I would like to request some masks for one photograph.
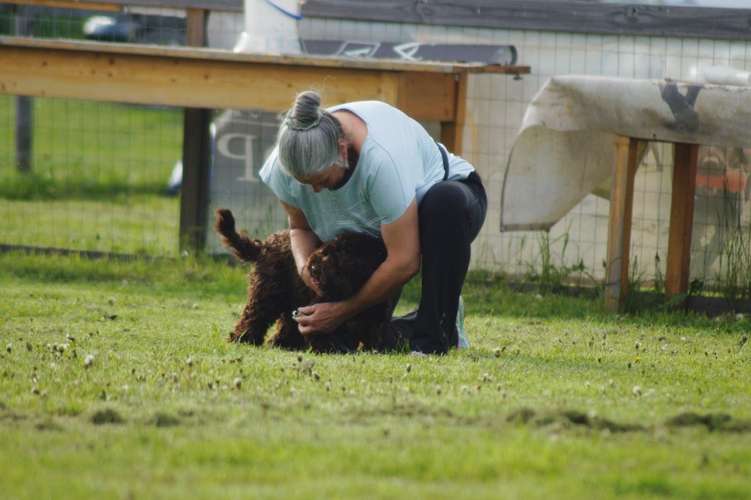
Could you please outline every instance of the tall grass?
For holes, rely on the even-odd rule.
[[[539,286],[541,292],[545,293],[559,290],[567,284],[573,276],[585,274],[586,268],[582,259],[572,265],[567,263],[566,256],[570,240],[568,231],[552,239],[548,231],[539,233],[537,244],[537,260],[527,263],[527,272],[525,278]],[[556,260],[554,253],[554,246],[561,246]]]
[[[720,257],[720,269],[718,278],[719,288],[724,297],[732,302],[751,299],[751,227],[738,226],[724,229],[726,230],[723,248]]]
[[[718,215],[718,225],[723,243],[719,261],[719,269],[717,280],[719,291],[729,302],[733,303],[738,301],[751,299],[751,226],[743,224],[739,212],[736,208],[738,201],[738,195],[725,192],[722,213]]]

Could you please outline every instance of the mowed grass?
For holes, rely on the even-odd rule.
[[[174,255],[178,252],[179,199],[160,196],[140,196],[131,196],[120,204],[95,200],[50,200],[40,201],[6,200],[0,199],[0,217],[3,221],[0,242],[11,245],[15,245],[135,254],[141,253],[149,255]]]
[[[245,270],[217,262],[192,260],[115,262],[6,254],[0,256],[0,472],[0,490],[5,498],[147,497],[152,498],[278,497],[553,498],[747,498],[751,489],[751,353],[747,343],[750,320],[733,316],[717,320],[658,312],[626,317],[603,314],[598,301],[510,292],[497,277],[473,273],[464,291],[471,348],[440,357],[414,357],[404,354],[315,355],[228,344],[225,340],[244,302]],[[403,295],[402,312],[414,306],[419,290],[412,283]]]
[[[163,109],[62,99],[34,99],[32,173],[19,173],[16,167],[15,148],[15,99],[9,96],[0,96],[0,126],[4,132],[0,138],[0,240],[4,244],[157,255],[176,255],[178,251],[179,199],[163,195],[173,164],[181,157],[182,131],[182,111],[177,109]]]

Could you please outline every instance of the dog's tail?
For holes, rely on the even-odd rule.
[[[227,248],[239,259],[246,262],[255,261],[260,253],[263,244],[257,240],[252,240],[245,234],[238,234],[235,227],[235,220],[231,211],[227,209],[217,209],[214,229],[220,235],[222,243]]]

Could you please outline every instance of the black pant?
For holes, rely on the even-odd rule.
[[[479,175],[472,173],[468,178],[457,181],[442,181],[431,187],[420,202],[418,209],[420,240],[422,259],[422,288],[419,310],[402,318],[394,319],[393,323],[401,329],[407,329],[411,349],[427,353],[444,353],[459,343],[455,323],[460,295],[470,261],[471,243],[479,232],[485,218],[487,207],[487,197]]]

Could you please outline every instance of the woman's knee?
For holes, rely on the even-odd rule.
[[[441,182],[433,186],[425,195],[420,204],[419,213],[421,217],[440,217],[457,218],[461,217],[468,207],[468,195],[465,186],[458,182],[447,181],[449,182]]]

